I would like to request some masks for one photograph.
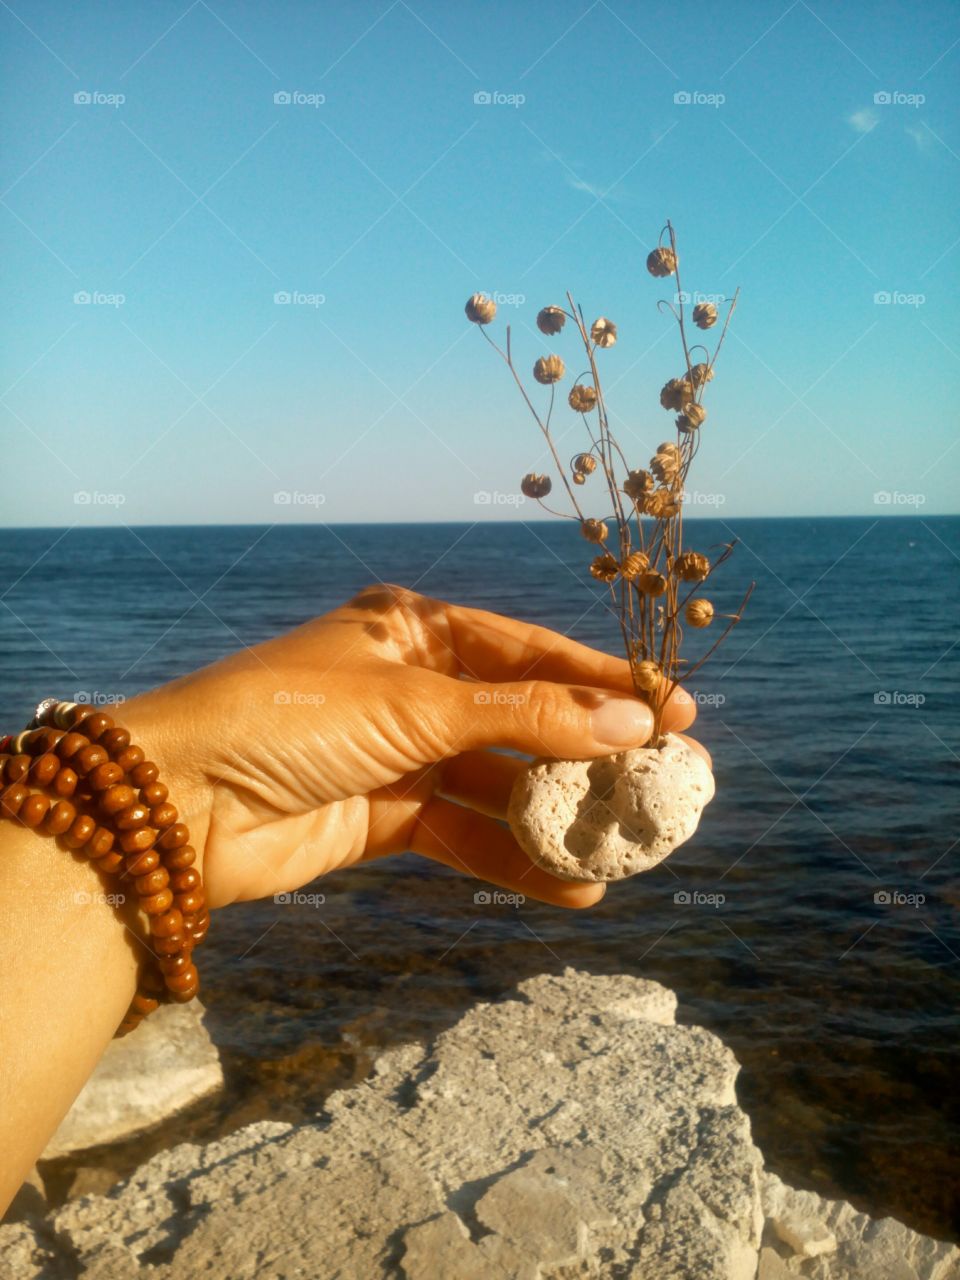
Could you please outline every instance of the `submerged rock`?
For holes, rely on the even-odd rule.
[[[518,775],[509,798],[508,819],[519,844],[534,863],[557,877],[573,880],[608,881],[621,879],[650,869],[691,836],[697,828],[702,810],[714,795],[714,778],[703,758],[677,735],[665,734],[658,747],[639,748],[587,761],[547,760],[535,762]]]

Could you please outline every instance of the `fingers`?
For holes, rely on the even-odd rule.
[[[515,780],[528,763],[525,759],[486,751],[467,751],[444,764],[438,789],[442,794],[483,814],[499,819],[505,819],[511,791]]]
[[[681,734],[692,725],[696,718],[697,712],[696,704],[691,696],[680,686],[674,686],[670,696],[664,708],[662,723],[663,731]]]
[[[522,851],[510,832],[491,818],[479,815],[443,799],[433,798],[423,808],[411,837],[410,846],[413,851],[459,871],[537,900],[568,908],[583,908],[593,905],[602,898],[606,886],[601,884],[561,881],[533,865]]]

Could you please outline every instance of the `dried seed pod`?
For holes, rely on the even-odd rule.
[[[678,495],[665,488],[660,488],[646,496],[643,505],[644,512],[656,519],[669,519],[678,513],[680,504]]]
[[[656,278],[663,278],[673,274],[677,266],[677,256],[671,247],[661,247],[651,251],[646,260],[646,266],[649,273]]]
[[[693,307],[692,317],[695,325],[699,328],[703,330],[709,329],[716,324],[718,317],[718,311],[716,306],[711,303],[699,303]]]
[[[659,688],[662,678],[662,673],[657,663],[651,660],[643,660],[634,668],[633,677],[635,686],[641,690],[650,693]]]
[[[637,580],[637,586],[642,593],[654,598],[661,596],[666,592],[667,586],[666,578],[660,573],[653,571],[644,571]]]
[[[561,307],[549,306],[540,310],[536,318],[537,327],[542,333],[551,336],[561,331],[566,321],[566,314]]]
[[[568,402],[571,408],[577,412],[584,413],[591,411],[597,405],[597,391],[592,387],[581,384],[575,384],[568,396]]]
[[[673,567],[673,571],[680,580],[693,582],[702,581],[707,577],[710,571],[710,560],[704,555],[694,551],[688,551],[680,554]]]
[[[604,521],[595,519],[586,519],[581,524],[581,532],[583,537],[589,542],[599,544],[604,542],[608,535],[608,527]]]
[[[637,551],[630,554],[623,561],[620,567],[621,574],[628,581],[634,581],[649,568],[649,558],[645,553]]]
[[[676,425],[681,432],[688,433],[700,427],[707,417],[707,411],[703,406],[694,402],[689,402],[683,406],[682,413],[676,418]]]
[[[590,453],[581,453],[576,456],[573,461],[573,470],[575,474],[579,474],[583,476],[593,474],[597,466],[597,461],[594,455]]]
[[[546,386],[557,382],[564,376],[565,366],[562,358],[556,355],[538,358],[534,366],[533,375],[536,381]]]
[[[685,609],[685,618],[690,625],[696,628],[703,628],[710,625],[714,617],[714,608],[711,602],[704,598],[697,598],[689,601]]]
[[[585,485],[586,477],[582,472],[574,472],[572,477],[574,485],[580,486]]]
[[[665,452],[661,450],[656,453],[651,460],[650,468],[655,478],[663,483],[669,483],[678,476],[680,465],[680,460],[678,454]]]
[[[533,499],[541,499],[550,493],[553,484],[547,475],[534,473],[529,473],[522,478],[521,485],[521,492],[527,497]]]
[[[601,316],[593,324],[591,328],[591,337],[597,346],[604,348],[612,347],[617,341],[617,326],[611,321]]]
[[[653,477],[647,470],[639,469],[628,473],[623,485],[623,490],[629,498],[637,502],[641,502],[647,493],[653,490],[655,482]]]
[[[662,388],[660,394],[660,403],[664,409],[678,411],[682,409],[683,405],[694,398],[694,388],[689,380],[681,378],[672,378]]]
[[[483,325],[490,323],[495,317],[497,308],[495,302],[480,293],[471,296],[465,306],[465,313],[471,322]]]
[[[689,373],[689,378],[695,388],[699,388],[706,383],[713,380],[714,376],[714,371],[710,364],[700,362],[692,366]]]
[[[607,583],[612,583],[619,574],[619,566],[615,557],[609,553],[603,553],[595,558],[590,564],[590,573],[594,578]]]

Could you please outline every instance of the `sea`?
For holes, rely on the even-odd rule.
[[[742,1066],[737,1091],[767,1165],[787,1180],[949,1240],[960,1233],[958,773],[960,762],[960,517],[880,515],[876,518],[708,519],[685,522],[687,545],[716,556],[724,544],[737,543],[709,591],[719,610],[733,613],[750,582],[757,583],[741,622],[690,684],[700,706],[695,732],[713,754],[718,791],[695,836],[657,869],[612,887],[596,910],[572,913],[530,901],[517,905],[476,901],[480,885],[412,854],[325,878],[303,904],[249,903],[215,913],[201,968],[208,1024],[223,1057],[227,1089],[144,1138],[49,1168],[49,1184],[63,1196],[109,1182],[173,1141],[209,1139],[261,1118],[295,1121],[314,1114],[331,1091],[361,1080],[383,1047],[435,1035],[476,1001],[501,998],[523,977],[565,969],[638,975],[665,983],[679,995],[681,1021],[707,1025],[730,1045]],[[0,728],[18,729],[44,694],[103,703],[137,693],[333,608],[373,581],[401,583],[425,594],[534,621],[616,654],[623,643],[604,588],[588,575],[589,550],[569,523],[553,522],[30,529],[0,531]]]

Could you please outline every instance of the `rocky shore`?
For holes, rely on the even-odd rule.
[[[254,1124],[207,1146],[184,1144],[156,1156],[105,1196],[82,1196],[47,1215],[0,1227],[0,1273],[12,1280],[43,1278],[210,1280],[374,1280],[572,1280],[584,1277],[648,1280],[960,1280],[960,1252],[889,1219],[873,1220],[847,1204],[789,1188],[766,1170],[735,1097],[736,1059],[718,1038],[702,1028],[675,1025],[676,998],[660,984],[625,976],[600,977],[568,969],[563,975],[529,979],[505,1002],[478,1005],[428,1045],[407,1045],[382,1054],[365,1083],[334,1094],[312,1124]]]

